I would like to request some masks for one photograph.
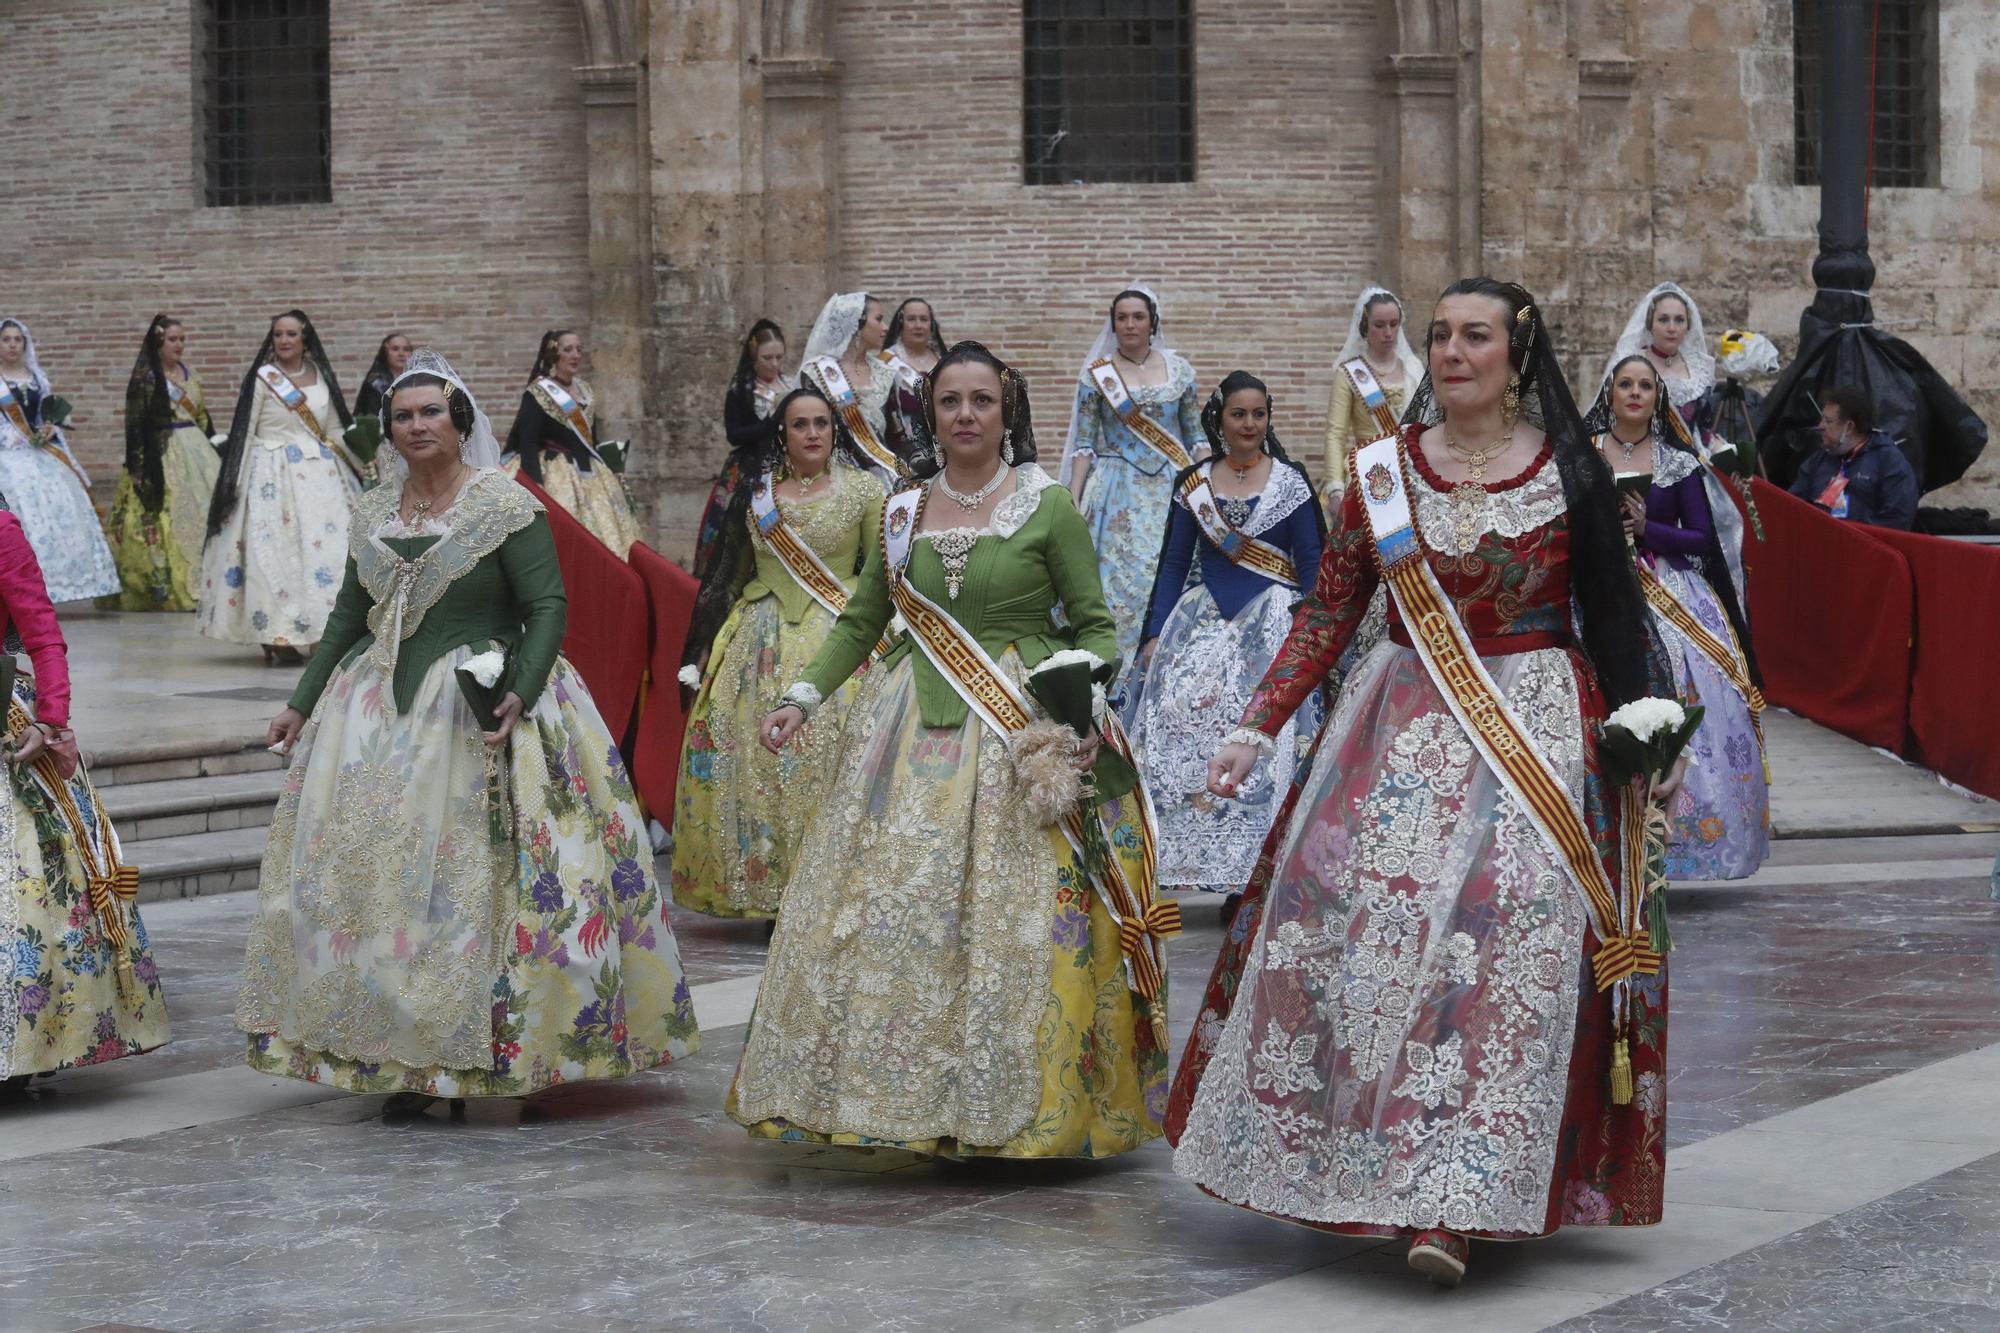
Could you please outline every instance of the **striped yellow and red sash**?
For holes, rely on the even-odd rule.
[[[1177,470],[1187,468],[1192,461],[1187,449],[1157,422],[1147,415],[1130,393],[1115,365],[1109,358],[1100,358],[1089,365],[1088,372],[1100,394],[1118,417],[1143,440],[1159,453]]]
[[[1205,537],[1232,562],[1292,588],[1300,587],[1298,572],[1292,559],[1277,547],[1237,528],[1224,516],[1211,485],[1209,474],[1213,465],[1208,464],[1189,473],[1179,487],[1179,497]]]
[[[1622,894],[1606,872],[1588,828],[1546,756],[1541,753],[1478,656],[1462,621],[1431,570],[1411,514],[1400,439],[1389,435],[1363,446],[1354,457],[1355,484],[1360,484],[1380,564],[1418,656],[1466,734],[1503,787],[1514,797],[1581,895],[1600,945],[1594,963],[1596,984],[1602,990],[1635,974],[1657,974],[1662,958],[1652,949],[1638,893]],[[1622,875],[1627,885],[1638,885],[1644,858],[1642,812],[1635,792],[1621,788]]]
[[[1730,639],[1726,643],[1699,621],[1643,560],[1637,566],[1641,588],[1654,611],[1670,623],[1709,661],[1746,703],[1761,751],[1764,746],[1761,720],[1766,701],[1757,686],[1751,681],[1733,630],[1727,630]]]
[[[1371,414],[1384,437],[1398,435],[1399,424],[1388,403],[1385,391],[1380,386],[1371,368],[1363,357],[1355,357],[1343,364],[1342,369],[1347,375],[1355,391]]]
[[[903,575],[930,487],[906,489],[889,499],[883,526],[884,557],[891,596],[908,625],[913,641],[978,717],[1004,741],[1035,719],[1030,703],[971,634],[945,610],[918,592]],[[1150,1000],[1161,996],[1165,982],[1164,940],[1181,930],[1179,903],[1159,898],[1156,877],[1157,855],[1153,811],[1142,787],[1132,793],[1133,822],[1140,846],[1132,853],[1111,849],[1090,882],[1118,929],[1131,989]],[[1059,826],[1082,865],[1089,865],[1083,808],[1073,805]],[[1102,743],[1132,761],[1130,746],[1115,717],[1107,716],[1100,726]]]
[[[595,459],[599,457],[588,416],[581,401],[553,377],[537,377],[533,387],[538,399],[555,415],[562,419]]]
[[[901,475],[904,471],[901,461],[877,437],[861,409],[857,394],[847,378],[837,357],[821,356],[811,363],[812,368],[855,443],[869,459],[893,475]]]
[[[257,368],[258,377],[280,402],[295,415],[317,441],[329,450],[359,479],[368,475],[361,464],[342,443],[330,437],[312,409],[303,390],[274,363],[266,362]]]
[[[775,496],[775,480],[772,472],[766,471],[751,497],[751,508],[761,537],[786,570],[816,602],[837,618],[845,608],[850,597],[844,584],[785,518]],[[893,636],[885,634],[873,650],[878,657],[893,648]]]

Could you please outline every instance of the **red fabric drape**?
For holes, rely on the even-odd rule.
[[[1915,629],[1908,718],[1911,742],[1908,756],[1960,784],[2000,799],[2000,694],[1993,686],[1993,667],[2000,662],[2000,549],[1899,531],[1870,530],[1872,536],[1900,553],[1907,563],[1914,587]]]
[[[516,479],[545,505],[568,595],[568,623],[562,651],[583,678],[612,737],[623,747],[634,712],[647,657],[646,586],[640,575],[526,476]]]
[[[690,575],[641,542],[631,548],[632,567],[645,584],[650,616],[649,676],[643,690],[630,758],[634,779],[649,814],[664,825],[671,826],[685,718],[678,672],[699,584]]]
[[[1873,535],[1880,530],[1838,521],[1759,478],[1753,485],[1767,539],[1746,543],[1749,617],[1769,700],[1868,744],[1900,752],[1904,748],[1911,684],[1911,639],[1914,620],[1914,591],[1910,568],[1902,554]]]

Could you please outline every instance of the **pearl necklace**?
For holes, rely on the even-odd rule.
[[[964,511],[971,512],[978,510],[995,492],[1009,473],[1003,463],[999,464],[990,480],[971,493],[961,493],[953,489],[942,472],[937,475],[937,486],[941,492]]]

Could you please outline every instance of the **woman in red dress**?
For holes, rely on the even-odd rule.
[[[1178,1171],[1224,1201],[1331,1231],[1411,1238],[1411,1267],[1450,1284],[1464,1274],[1468,1235],[1522,1240],[1571,1224],[1638,1225],[1660,1220],[1664,1163],[1665,968],[1600,992],[1592,975],[1601,931],[1583,884],[1597,873],[1537,831],[1546,824],[1502,778],[1461,719],[1466,696],[1425,664],[1392,597],[1389,637],[1354,666],[1314,758],[1274,828],[1221,954],[1174,1088],[1167,1121]],[[1210,790],[1227,796],[1285,721],[1337,664],[1383,575],[1369,513],[1398,492],[1406,496],[1416,554],[1550,778],[1542,801],[1565,801],[1614,887],[1619,881],[1617,796],[1600,777],[1595,740],[1607,708],[1652,693],[1658,658],[1626,552],[1611,476],[1584,432],[1528,292],[1481,277],[1447,288],[1427,329],[1429,377],[1414,399],[1400,438],[1360,451],[1315,585],[1277,659],[1210,768]],[[1634,1095],[1615,1105],[1610,1074],[1614,1028],[1629,1046]]]

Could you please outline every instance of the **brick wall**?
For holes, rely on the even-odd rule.
[[[1280,436],[1317,463],[1332,359],[1355,294],[1376,274],[1376,66],[1382,56],[1373,0],[1202,0],[1196,6],[1197,170],[1190,184],[1032,187],[1021,184],[1022,24],[1018,0],[977,9],[893,0],[840,0],[836,54],[845,66],[840,115],[840,268],[843,285],[867,287],[894,302],[911,293],[932,300],[948,338],[979,337],[1029,376],[1044,459],[1053,467],[1066,428],[1079,362],[1099,331],[1110,297],[1130,279],[1148,280],[1163,297],[1167,339],[1193,363],[1203,396],[1233,368],[1251,369],[1273,387]],[[796,358],[814,311],[786,311]]]
[[[589,287],[581,99],[571,69],[582,60],[574,5],[505,0],[475,6],[346,0],[332,7],[333,202],[322,205],[245,208],[200,207],[194,19],[188,0],[42,0],[7,5],[8,101],[17,116],[10,144],[9,272],[0,306],[31,324],[45,369],[76,406],[75,444],[97,478],[112,479],[122,456],[122,392],[149,316],[164,309],[187,321],[190,359],[204,380],[221,429],[271,313],[296,304],[312,314],[350,397],[383,332],[398,326],[453,358],[504,435],[542,327],[587,324]]]

